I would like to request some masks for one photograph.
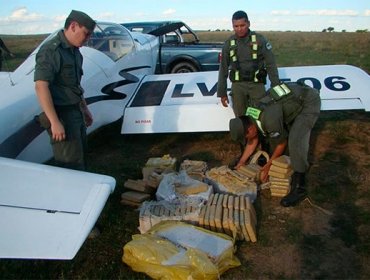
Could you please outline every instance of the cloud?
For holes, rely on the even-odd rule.
[[[38,21],[43,19],[44,18],[42,15],[35,13],[29,13],[26,7],[20,7],[12,12],[10,16],[4,19],[10,22],[17,22],[21,21],[23,22],[34,21]]]
[[[291,11],[285,10],[273,10],[272,12],[271,10],[271,15],[284,16],[291,15],[292,13]]]
[[[171,16],[176,13],[176,10],[171,8],[169,9],[168,9],[164,11],[163,12],[162,14],[166,16]]]
[[[270,14],[274,16],[290,16],[294,15],[299,16],[359,16],[359,12],[352,10],[302,10],[295,12],[294,12],[287,10],[272,10]],[[370,15],[370,10],[366,10],[364,15]]]
[[[105,12],[103,13],[102,13],[94,17],[94,19],[99,20],[105,20],[103,21],[111,20],[115,18],[115,14],[111,12]]]
[[[225,17],[219,18],[211,17],[213,18],[208,18],[207,20],[201,19],[190,19],[185,22],[194,30],[214,30],[218,29],[223,30],[232,30],[232,26],[231,21],[229,17]]]
[[[59,22],[64,22],[67,16],[68,15],[58,15],[54,17],[54,19],[53,17],[54,21]]]
[[[359,14],[359,13],[353,10],[302,10],[297,12],[297,15],[302,16],[358,16]]]
[[[15,9],[7,16],[0,18],[0,33],[7,34],[23,34],[44,33],[48,33],[54,31],[56,27],[61,27],[67,15],[53,16],[55,17],[49,17],[36,13],[30,13],[26,7],[20,7]]]

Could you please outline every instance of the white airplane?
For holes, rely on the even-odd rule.
[[[64,169],[40,164],[51,158],[52,154],[47,134],[34,122],[34,117],[41,112],[34,90],[33,74],[37,49],[15,71],[0,75],[0,179],[0,258],[18,258],[71,259],[76,254],[99,215],[109,195],[114,190],[115,182],[113,177]],[[94,125],[88,129],[88,134],[100,127],[123,117],[121,134],[138,133],[189,132],[212,131],[228,131],[229,120],[234,117],[231,107],[226,108],[222,106],[216,93],[217,85],[217,72],[203,72],[179,74],[154,75],[159,46],[159,39],[152,35],[130,32],[120,25],[99,22],[88,44],[80,49],[84,57],[82,86],[85,90],[85,98],[94,117]],[[370,111],[370,95],[366,92],[370,87],[369,75],[359,68],[346,65],[330,65],[324,66],[285,67],[279,69],[280,78],[284,81],[302,81],[319,89],[322,101],[322,110],[340,110],[359,109]],[[71,187],[65,187],[72,182],[77,182]],[[76,198],[72,203],[70,197]]]
[[[234,117],[231,106],[224,108],[216,94],[218,73],[212,72],[186,73],[182,74],[152,75],[144,77],[136,92],[124,109],[123,123],[121,132],[125,134],[134,133],[185,132],[220,131],[229,131],[229,120]],[[322,102],[321,110],[339,110],[362,109],[370,112],[370,94],[368,90],[370,83],[369,75],[357,67],[346,65],[329,65],[323,66],[285,67],[279,69],[279,76],[282,81],[300,81],[319,89]]]
[[[13,72],[0,75],[0,207],[0,258],[51,259],[73,259],[96,222],[109,196],[115,189],[115,179],[109,176],[65,169],[39,164],[51,158],[52,154],[48,136],[34,121],[34,117],[41,112],[35,93],[33,78],[37,49]],[[82,83],[86,92],[86,99],[93,114],[95,121],[89,132],[118,119],[122,116],[124,105],[136,89],[138,83],[145,75],[153,73],[158,47],[158,39],[153,36],[131,33],[118,24],[99,23],[87,46],[80,49],[84,57],[84,74]]]

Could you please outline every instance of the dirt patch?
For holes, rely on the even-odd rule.
[[[370,277],[366,262],[369,258],[369,253],[361,248],[365,246],[369,247],[369,203],[367,199],[369,178],[367,172],[369,168],[369,157],[370,123],[367,113],[324,112],[312,133],[310,156],[311,167],[307,176],[307,183],[310,195],[310,201],[305,201],[293,208],[280,207],[280,198],[270,197],[268,193],[260,193],[255,203],[258,219],[258,243],[240,242],[236,244],[236,255],[242,263],[241,267],[229,270],[221,276],[221,279],[274,279],[279,278],[300,279],[325,278],[329,279],[346,278],[361,278],[365,279]],[[131,161],[144,163],[148,157],[170,154],[180,161],[186,158],[207,161],[210,168],[231,163],[239,154],[239,146],[232,143],[227,133],[151,135],[123,137],[120,150],[127,149],[132,152],[126,155]],[[140,145],[139,153],[133,157],[132,149]],[[110,154],[115,153],[110,146]]]
[[[302,279],[324,278],[329,279],[357,278],[366,279],[370,277],[368,265],[369,255],[364,251],[369,249],[369,222],[370,204],[368,200],[369,190],[369,157],[370,123],[368,114],[359,112],[344,113],[340,112],[324,112],[312,134],[312,148],[310,152],[311,168],[306,180],[309,188],[310,200],[306,200],[296,207],[292,208],[284,208],[279,205],[279,199],[261,194],[256,202],[259,220],[258,231],[258,242],[254,244],[245,243],[239,244],[237,254],[243,265],[243,270],[234,269],[224,274],[222,279],[242,279],[246,277],[254,279],[274,279],[279,278]]]

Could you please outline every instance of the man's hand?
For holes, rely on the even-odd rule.
[[[224,107],[228,107],[229,101],[228,97],[226,96],[222,96],[221,98],[221,102]]]
[[[240,160],[234,168],[236,170],[238,170],[241,166],[245,165],[245,162],[242,162]]]
[[[52,139],[57,142],[62,141],[64,141],[66,137],[65,132],[65,130],[63,125],[59,120],[51,124],[51,127]]]
[[[87,107],[86,108],[83,112],[84,114],[85,123],[87,127],[91,126],[93,122],[93,118],[91,113]]]
[[[262,183],[263,183],[267,182],[268,178],[268,173],[270,169],[272,162],[273,161],[269,161],[261,168],[260,179]]]
[[[85,100],[83,98],[83,100],[81,104],[81,108],[84,116],[85,124],[88,127],[92,125],[93,121],[93,117],[87,105]]]

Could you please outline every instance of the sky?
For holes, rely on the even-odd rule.
[[[0,34],[41,34],[50,33],[62,27],[66,18],[72,9],[83,11],[90,15],[95,20],[121,23],[123,22],[169,20],[182,20],[195,30],[232,30],[231,19],[233,13],[238,10],[244,10],[248,14],[252,30],[259,31],[321,31],[330,27],[339,32],[343,31],[352,32],[359,30],[370,30],[370,0],[364,0],[256,0],[252,1],[240,0],[138,0],[131,1],[123,0],[29,0],[0,0]]]

